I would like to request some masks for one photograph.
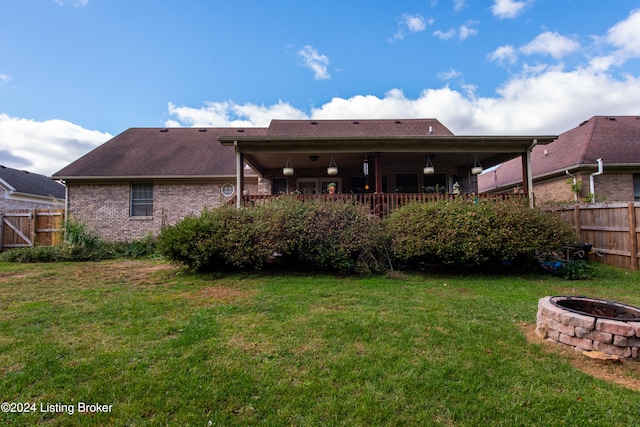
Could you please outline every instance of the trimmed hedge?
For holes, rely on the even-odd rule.
[[[545,254],[562,247],[565,243],[575,241],[577,237],[574,230],[568,223],[545,212],[518,204],[506,202],[487,202],[471,203],[446,201],[437,203],[423,204],[410,204],[392,213],[385,222],[386,230],[390,237],[392,253],[398,261],[408,263],[441,263],[447,265],[483,265],[491,262],[516,261],[534,261],[538,254]]]

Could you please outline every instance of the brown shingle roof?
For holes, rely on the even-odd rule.
[[[640,168],[640,118],[636,116],[595,116],[576,127],[559,135],[557,140],[548,145],[535,147],[532,152],[532,173],[534,177],[557,172],[561,172],[585,165],[595,165],[598,158],[602,158],[606,170],[606,165],[624,165],[637,164]],[[494,188],[510,185],[522,180],[521,159],[514,159],[500,165],[495,171],[479,176],[479,191],[488,191]]]
[[[264,135],[266,128],[130,128],[98,147],[53,175],[54,178],[125,177],[156,177],[160,176],[175,177],[236,175],[235,154],[233,147],[222,146],[218,141],[217,137],[234,135],[255,136]]]
[[[265,136],[274,137],[344,137],[373,136],[377,137],[388,136],[423,136],[431,134],[442,136],[453,136],[452,132],[435,119],[405,119],[401,120],[272,120]]]

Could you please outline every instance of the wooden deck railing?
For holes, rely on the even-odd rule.
[[[248,195],[242,196],[242,202],[246,205],[253,205],[272,200],[278,197],[290,197],[302,201],[309,200],[320,201],[329,203],[336,202],[342,202],[356,204],[360,205],[370,213],[383,217],[387,215],[400,207],[410,203],[431,203],[448,200],[453,201],[455,200],[473,203],[480,201],[511,201],[526,204],[528,203],[528,198],[526,194],[501,194],[461,195],[430,193],[396,193],[374,194],[368,193],[364,194],[305,195],[301,194],[282,195],[278,196],[274,195]]]

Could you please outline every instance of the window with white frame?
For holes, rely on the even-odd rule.
[[[153,216],[153,183],[131,183],[130,206],[130,217]]]

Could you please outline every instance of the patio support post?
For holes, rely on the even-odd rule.
[[[381,157],[381,153],[377,152],[375,154],[375,194],[381,194],[383,193],[382,188],[382,182],[383,184],[382,176]]]
[[[237,141],[234,141],[234,145],[236,150],[236,207],[239,208],[242,202],[242,197],[244,190],[244,154],[240,153],[237,145]]]
[[[522,166],[526,166],[526,183],[527,192],[529,199],[529,204],[531,208],[535,208],[535,203],[533,187],[533,180],[532,171],[531,154],[533,149],[537,144],[537,139],[534,139],[532,145],[528,149],[525,154],[525,164]],[[524,178],[523,181],[524,184]]]

